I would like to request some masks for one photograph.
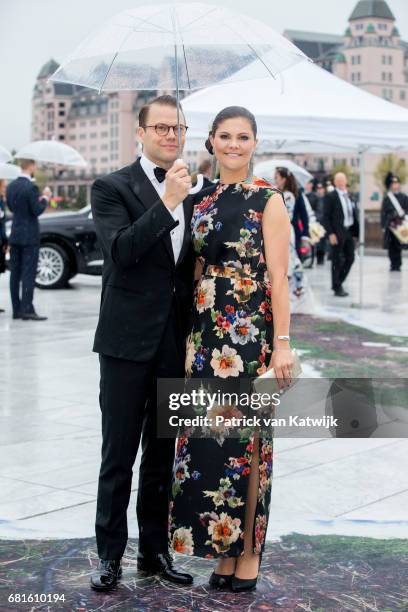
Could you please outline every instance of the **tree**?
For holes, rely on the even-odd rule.
[[[349,189],[354,192],[359,180],[358,176],[347,163],[341,162],[337,164],[332,168],[332,172],[333,178],[337,172],[341,172],[345,174],[347,178]]]
[[[381,159],[374,172],[374,177],[377,185],[380,189],[385,191],[384,181],[387,174],[390,172],[398,176],[403,185],[408,179],[408,169],[405,161],[394,154],[388,154]]]

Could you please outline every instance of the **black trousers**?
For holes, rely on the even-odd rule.
[[[332,282],[332,289],[336,291],[339,289],[347,277],[354,261],[355,255],[354,239],[350,231],[348,230],[344,239],[340,244],[332,245],[331,250]]]
[[[391,267],[393,269],[400,270],[402,263],[402,251],[401,244],[391,231],[389,231],[388,246],[388,253],[390,261]]]
[[[157,404],[156,378],[184,378],[185,338],[181,335],[175,302],[172,308],[159,348],[153,360],[141,363],[100,355],[100,405],[102,413],[102,458],[99,479],[96,518],[96,538],[99,557],[106,559],[121,559],[125,550],[128,536],[127,513],[131,491],[133,468],[140,441],[142,445],[142,456],[139,474],[137,505],[137,515],[139,527],[139,550],[146,553],[168,553],[168,532],[169,498],[175,447],[175,439],[157,439]]]
[[[30,314],[34,312],[33,299],[37,269],[39,250],[39,246],[34,245],[24,246],[12,244],[10,248],[10,290],[13,312],[13,314]]]

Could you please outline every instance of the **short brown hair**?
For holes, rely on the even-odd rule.
[[[19,164],[22,170],[25,170],[30,166],[34,164],[35,164],[35,160],[29,159],[20,159],[19,162]]]
[[[177,101],[175,97],[170,95],[162,95],[152,100],[147,103],[140,109],[139,116],[139,127],[145,127],[148,117],[149,108],[154,104],[165,106],[169,106],[177,109]],[[179,108],[184,118],[184,113],[180,103]]]

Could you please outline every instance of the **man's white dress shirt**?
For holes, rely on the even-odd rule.
[[[336,189],[340,199],[343,211],[344,217],[344,228],[348,228],[352,226],[354,222],[353,209],[353,204],[348,195],[347,191],[342,191],[344,190]]]
[[[174,211],[168,209],[174,220],[179,222],[177,226],[170,232],[173,251],[175,263],[177,263],[178,257],[179,257],[183,242],[185,227],[185,221],[183,203],[180,203]],[[154,169],[158,166],[146,157],[143,153],[140,159],[141,167],[149,179],[161,199],[165,192],[165,181],[160,183],[157,179],[154,173]]]

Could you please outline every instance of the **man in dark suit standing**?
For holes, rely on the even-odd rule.
[[[13,215],[11,232],[9,241],[10,249],[10,289],[13,312],[13,319],[44,321],[47,317],[39,316],[35,311],[33,304],[33,298],[39,253],[40,235],[38,218],[44,211],[47,206],[51,191],[46,187],[40,199],[38,187],[32,182],[37,164],[32,160],[21,160],[20,163],[22,171],[21,175],[7,186],[7,204]]]
[[[344,297],[348,296],[342,285],[347,277],[352,265],[354,261],[354,253],[355,249],[354,240],[359,234],[359,226],[356,207],[349,195],[347,189],[347,178],[345,174],[340,172],[335,175],[334,180],[335,189],[325,195],[324,208],[323,224],[326,230],[331,247],[332,253],[332,288],[336,297]]]
[[[186,165],[177,160],[177,110],[175,98],[163,95],[142,108],[139,115],[138,136],[143,145],[143,155],[133,164],[95,181],[92,188],[91,201],[97,235],[103,251],[104,263],[100,312],[93,350],[100,354],[100,404],[102,415],[102,459],[99,480],[96,519],[96,539],[100,559],[98,567],[90,579],[93,589],[106,591],[114,588],[121,574],[121,563],[128,537],[127,516],[132,480],[132,469],[141,439],[142,451],[137,502],[139,533],[138,569],[180,584],[191,584],[192,576],[175,570],[168,548],[169,493],[174,455],[174,439],[157,439],[157,378],[184,378],[185,342],[188,333],[193,294],[194,258],[189,230],[193,203],[189,193],[191,181]],[[182,145],[185,137],[185,120],[180,110]]]

